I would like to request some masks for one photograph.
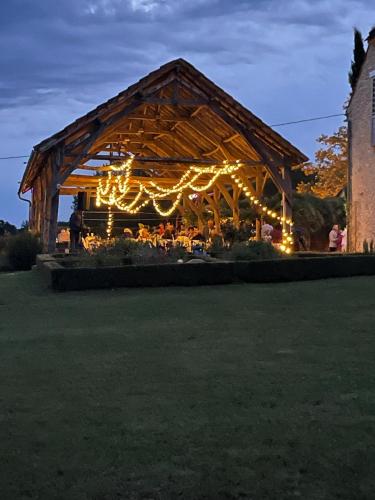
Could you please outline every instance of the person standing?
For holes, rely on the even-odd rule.
[[[341,233],[341,251],[343,252],[347,252],[347,227],[345,227]]]
[[[337,251],[338,242],[339,238],[339,226],[336,224],[335,224],[329,234],[329,250],[330,252],[334,252]]]
[[[205,225],[204,225],[202,233],[207,243],[207,241],[209,241],[212,235],[212,234],[215,230],[215,225],[213,219],[209,219]]]
[[[261,237],[263,241],[268,243],[272,243],[272,238],[273,226],[269,224],[265,223],[264,223],[261,228]]]
[[[70,217],[69,223],[70,235],[70,251],[74,251],[74,250],[78,249],[79,245],[80,234],[82,226],[82,216],[80,211],[79,210],[75,210]]]

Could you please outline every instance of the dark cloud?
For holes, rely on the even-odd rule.
[[[205,57],[218,64],[255,64],[259,58],[279,53],[281,49],[271,34],[277,35],[276,22],[291,23],[304,23],[311,26],[333,23],[333,9],[329,16],[325,2],[316,2],[314,13],[307,2],[299,0],[297,9],[285,9],[284,3],[270,0],[250,1],[197,0],[189,2],[166,0],[65,0],[61,2],[51,2],[47,0],[15,0],[3,6],[0,27],[0,49],[3,55],[0,65],[2,96],[0,100],[0,106],[23,106],[28,103],[39,103],[44,92],[59,95],[68,91],[86,94],[109,80],[120,83],[133,74],[138,76],[149,69],[171,57],[193,53],[199,58]],[[267,33],[259,31],[259,23],[268,19]]]
[[[347,73],[351,55],[352,27],[356,25],[366,33],[375,21],[371,19],[372,11],[367,0],[223,0],[5,0],[0,3],[0,127],[1,146],[0,156],[28,153],[32,146],[170,59],[184,57],[269,123],[339,111],[348,92]],[[313,150],[315,136],[325,130],[323,124],[279,130],[310,155]],[[21,177],[23,166],[20,162],[9,175],[0,165],[0,200],[5,199],[4,190],[17,190],[16,180]],[[0,218],[5,218],[2,210],[7,209],[0,201]]]

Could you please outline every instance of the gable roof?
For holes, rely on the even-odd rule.
[[[146,95],[154,95],[161,89],[172,83],[176,79],[181,82],[196,95],[207,101],[208,109],[212,106],[219,106],[233,122],[244,130],[250,131],[264,144],[280,156],[288,160],[290,166],[306,161],[307,157],[288,141],[248,110],[215,84],[188,62],[182,59],[177,59],[166,64],[146,76],[117,95],[71,123],[63,129],[34,146],[27,165],[20,187],[20,192],[24,193],[32,187],[34,181],[49,155],[57,146],[71,144],[90,133],[95,125],[112,119],[131,103],[141,96]],[[214,134],[216,130],[215,124],[211,124],[211,129]],[[215,119],[220,123],[220,117],[216,115],[214,110]],[[223,138],[218,135],[218,142]],[[127,118],[131,120],[131,113]],[[138,106],[142,105],[141,99]],[[134,112],[138,111],[135,106]]]

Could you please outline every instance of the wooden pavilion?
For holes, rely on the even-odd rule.
[[[112,166],[128,158],[129,152],[134,155],[131,183],[135,186],[140,181],[146,186],[156,180],[160,186],[174,186],[191,165],[222,166],[225,160],[230,164],[239,159],[243,165],[239,174],[242,186],[257,199],[261,199],[267,181],[272,181],[283,197],[283,219],[291,216],[292,202],[291,167],[307,160],[305,155],[217,86],[185,60],[179,59],[165,64],[119,94],[34,147],[21,182],[19,195],[31,190],[30,228],[41,235],[45,251],[52,252],[55,247],[59,196],[85,193],[86,201],[95,198],[99,177],[94,174],[106,175]],[[235,225],[239,222],[238,201],[242,191],[231,175],[222,175],[207,191],[200,194],[200,205],[192,202],[189,191],[184,192],[177,208],[182,214],[185,209],[191,210],[200,218],[205,204],[208,204],[217,222],[220,218],[219,204],[222,197],[232,211]],[[203,174],[198,181],[204,185],[208,178]],[[128,195],[130,200],[135,193],[130,189]]]

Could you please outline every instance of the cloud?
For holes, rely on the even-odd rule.
[[[43,94],[65,95],[69,91],[78,96],[96,93],[97,87],[109,81],[120,84],[131,80],[131,76],[137,77],[170,58],[181,55],[217,65],[257,64],[260,58],[282,57],[281,53],[288,51],[288,37],[305,46],[302,40],[298,40],[298,29],[293,28],[286,38],[283,27],[304,24],[309,27],[332,26],[340,18],[329,5],[335,2],[317,1],[312,6],[303,0],[288,2],[289,8],[285,8],[285,3],[272,0],[251,1],[195,0],[188,2],[177,0],[65,0],[57,3],[44,0],[15,0],[2,7],[3,13],[0,28],[0,49],[3,55],[0,65],[2,96],[0,100],[0,106],[22,106],[41,103]],[[284,39],[283,46],[277,42]]]
[[[372,9],[365,0],[229,0],[66,0],[58,2],[47,0],[14,0],[0,3],[0,129],[2,148],[0,156],[28,153],[32,144],[37,143],[167,61],[179,57],[184,57],[262,118],[271,123],[340,111],[348,92],[347,75],[352,49],[352,26],[358,26],[365,34],[371,26]],[[312,154],[317,129],[307,125],[303,127],[279,130],[305,151]],[[0,184],[6,189],[7,179],[0,173]],[[12,175],[11,190],[17,191]],[[322,130],[325,124],[318,123]]]

